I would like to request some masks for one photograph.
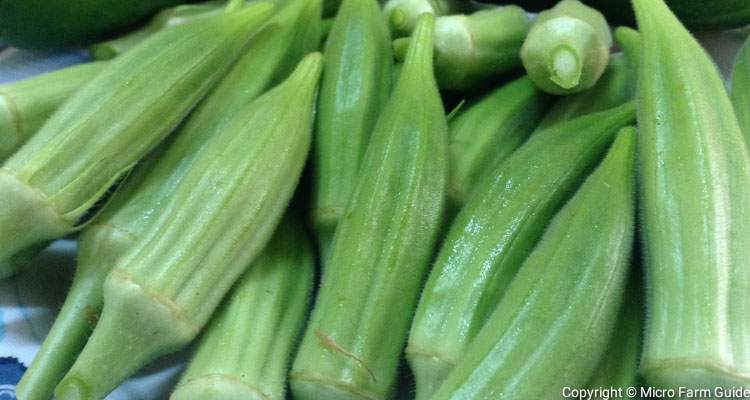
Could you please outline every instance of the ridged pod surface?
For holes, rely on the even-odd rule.
[[[316,132],[314,144],[313,188],[313,221],[321,251],[327,253],[337,224],[343,215],[355,186],[360,167],[372,129],[389,96],[391,89],[393,58],[389,33],[376,0],[343,0],[325,45],[325,66],[322,78],[316,118]]]
[[[87,63],[66,68],[20,81],[0,85],[0,163],[8,157],[27,141],[39,129],[61,104],[105,67],[107,63]]]
[[[443,243],[421,297],[411,329],[406,355],[416,379],[418,397],[428,398],[464,354],[467,347],[485,323],[523,262],[543,233],[548,222],[602,157],[618,130],[635,119],[635,108],[632,102],[617,108],[572,120],[536,134],[482,180],[464,207],[455,218]]]
[[[236,113],[236,117],[201,151],[155,221],[151,222],[139,241],[120,258],[104,282],[104,307],[97,326],[78,359],[57,388],[55,394],[58,399],[94,399],[103,397],[121,381],[157,356],[175,351],[189,343],[205,324],[225,294],[270,238],[296,186],[310,146],[315,92],[322,66],[322,55],[315,53],[306,57],[288,79]]]
[[[0,208],[0,261],[31,245],[59,237],[71,231],[78,220],[119,178],[172,131],[201,99],[226,73],[241,54],[254,33],[271,14],[273,6],[265,2],[259,2],[239,10],[196,21],[161,32],[112,62],[59,108],[43,127],[0,168],[0,191],[4,196],[4,207]],[[0,276],[8,275],[14,271],[0,270]]]
[[[304,227],[291,216],[286,216],[267,246],[235,285],[203,333],[194,355],[170,399],[175,400],[234,399],[257,400],[284,400],[290,359],[305,322],[312,293],[314,266],[313,249],[304,231]]]
[[[78,257],[75,278],[64,305],[46,339],[16,389],[16,396],[23,400],[49,399],[56,385],[71,365],[84,345],[102,308],[102,285],[107,275],[122,254],[136,244],[170,199],[202,149],[253,100],[280,78],[279,71],[287,71],[286,61],[296,63],[305,55],[298,51],[295,57],[288,57],[289,50],[302,37],[294,35],[295,30],[306,29],[304,24],[318,24],[307,12],[312,3],[305,0],[298,0],[272,18],[267,27],[254,38],[247,51],[177,132],[142,162],[117,191],[100,214],[84,229],[78,242]],[[306,53],[315,50],[314,46],[308,46]]]
[[[621,131],[604,161],[587,179],[575,195],[553,219],[542,238],[526,260],[487,323],[469,347],[465,355],[431,399],[435,400],[482,399],[526,400],[560,398],[564,387],[581,388],[596,368],[596,362],[603,354],[620,307],[627,278],[634,233],[635,198],[634,193],[636,133],[632,127]]]
[[[750,252],[750,161],[734,111],[718,69],[701,46],[680,23],[662,0],[633,0],[643,43],[637,97],[640,134],[639,160],[642,227],[645,245],[647,286],[647,313],[645,343],[640,372],[651,386],[669,388],[703,388],[749,386],[750,379]]]
[[[292,391],[296,399],[386,399],[393,390],[401,353],[420,288],[436,243],[441,220],[448,171],[447,152],[447,124],[440,96],[433,75],[432,54],[435,17],[426,13],[416,29],[413,43],[391,97],[375,126],[352,199],[336,231],[315,307],[291,373]]]
[[[744,45],[737,56],[732,75],[732,85],[731,98],[739,123],[744,135],[745,142],[750,151],[750,38]]]

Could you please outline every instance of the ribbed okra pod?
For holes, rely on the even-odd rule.
[[[73,230],[78,220],[118,178],[173,130],[192,108],[224,75],[243,51],[255,30],[270,16],[273,7],[270,3],[260,2],[241,9],[202,19],[160,32],[123,56],[113,61],[81,90],[67,100],[33,137],[0,167],[0,190],[3,194],[4,207],[0,208],[0,261],[31,245],[59,237]],[[14,271],[2,269],[0,276],[7,276]]]
[[[316,133],[314,147],[314,172],[313,221],[318,241],[323,254],[327,253],[336,227],[343,214],[356,184],[356,179],[372,129],[391,91],[393,60],[389,31],[380,14],[380,8],[377,0],[343,0],[325,47],[325,66],[322,78],[316,118]]]
[[[619,134],[606,158],[553,220],[540,241],[523,265],[485,326],[468,349],[466,354],[431,399],[490,399],[501,398],[505,400],[554,399],[562,397],[564,387],[579,388],[584,385],[596,366],[596,362],[603,353],[623,298],[634,233],[634,190],[636,130],[628,127]]]
[[[583,92],[563,97],[554,104],[539,125],[537,130],[543,130],[555,124],[580,116],[612,108],[634,99],[636,89],[638,62],[640,55],[640,36],[634,29],[621,27],[616,30],[615,37],[619,46],[623,49],[623,53],[613,55],[610,62],[601,78],[593,87]]]
[[[124,379],[157,356],[174,351],[186,345],[197,335],[227,291],[269,239],[290,199],[306,159],[311,136],[314,95],[322,65],[321,55],[316,53],[306,57],[287,80],[245,107],[201,150],[159,215],[149,226],[138,242],[120,258],[104,282],[104,309],[96,327],[80,356],[56,389],[56,399],[100,399]]]
[[[269,243],[233,288],[203,334],[196,351],[171,398],[175,400],[233,399],[284,400],[290,359],[305,322],[312,292],[314,265],[313,250],[301,225],[288,215],[282,222]]]
[[[750,151],[750,39],[748,39],[737,56],[732,74],[732,83],[731,98],[740,127],[742,129],[746,145]]]
[[[506,6],[483,10],[467,15],[449,15],[436,18],[435,49],[435,75],[440,89],[457,90],[470,90],[486,84],[521,66],[519,52],[531,25],[529,18],[524,10],[516,6]],[[408,46],[409,38],[400,38],[393,41],[397,58],[402,59]]]
[[[712,388],[750,385],[750,265],[750,161],[732,105],[718,70],[701,46],[679,22],[662,0],[633,0],[643,42],[643,48],[637,96],[640,133],[639,148],[640,186],[648,294],[645,345],[640,372],[650,385],[668,388]]]
[[[393,389],[402,349],[418,294],[432,254],[440,225],[448,171],[447,154],[447,123],[433,74],[432,57],[434,17],[426,13],[415,30],[414,39],[390,100],[376,123],[351,202],[336,231],[315,307],[291,373],[291,386],[295,399],[386,399]]]
[[[241,111],[278,78],[278,71],[285,71],[287,66],[283,65],[293,41],[303,39],[294,35],[295,30],[304,29],[304,25],[317,23],[306,12],[310,3],[306,0],[299,0],[272,18],[267,27],[254,38],[247,51],[210,94],[193,112],[190,117],[170,141],[164,144],[131,174],[95,220],[84,229],[79,241],[78,262],[75,278],[64,305],[46,339],[16,390],[17,397],[22,400],[49,399],[56,385],[72,364],[85,343],[102,308],[102,286],[106,276],[123,253],[138,242],[147,228],[157,217],[189,170],[198,153]],[[295,63],[304,55],[297,51]]]
[[[95,75],[105,67],[106,63],[88,63],[66,68],[20,81],[0,85],[0,163],[8,157],[34,134],[64,101],[91,79]]]
[[[178,25],[192,20],[198,18],[219,13],[226,2],[221,0],[218,0],[195,4],[182,4],[161,11],[154,16],[148,24],[141,28],[118,37],[102,42],[96,43],[88,47],[89,53],[91,57],[97,60],[107,60],[115,57],[130,49],[157,32],[172,26]]]
[[[551,97],[538,90],[527,77],[522,77],[493,91],[476,103],[468,106],[449,123],[449,149],[450,173],[448,196],[452,208],[459,208],[464,204],[482,176],[493,170],[515,150],[523,144],[545,115],[548,106],[552,101]]]
[[[549,220],[601,158],[619,129],[635,119],[635,105],[631,102],[613,109],[578,118],[537,133],[480,181],[467,203],[454,220],[439,252],[420,300],[412,326],[406,354],[416,380],[418,397],[428,399],[458,361],[497,305],[522,263],[542,234]]]
[[[553,94],[569,94],[579,92],[592,87],[599,79],[608,65],[612,38],[607,22],[600,12],[583,4],[578,0],[563,0],[554,7],[539,14],[528,35],[521,50],[521,58],[528,74],[541,89]]]
[[[383,13],[387,20],[392,33],[396,37],[409,36],[414,28],[420,15],[424,13],[428,13],[438,16],[454,14],[468,9],[468,2],[461,0],[387,0],[383,7]]]

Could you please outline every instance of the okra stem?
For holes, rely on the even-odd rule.
[[[458,13],[467,9],[467,3],[461,0],[388,0],[383,7],[383,12],[394,37],[409,36],[416,25],[418,18],[424,13],[429,13],[438,16],[454,14]]]

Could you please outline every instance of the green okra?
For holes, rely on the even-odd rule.
[[[463,0],[387,0],[383,7],[383,12],[394,37],[410,36],[421,14],[428,13],[438,16],[448,15],[458,13],[468,9],[468,3]]]
[[[449,146],[450,174],[448,193],[449,202],[452,208],[459,208],[464,204],[482,176],[506,159],[511,153],[523,144],[542,119],[551,101],[551,97],[538,90],[528,77],[522,77],[493,91],[476,103],[468,106],[449,123]]]
[[[56,385],[72,364],[85,343],[102,308],[102,286],[106,276],[124,252],[134,246],[174,193],[179,182],[184,178],[197,154],[249,103],[279,79],[278,72],[287,68],[283,63],[294,40],[303,39],[293,34],[296,29],[303,29],[304,23],[314,23],[307,13],[310,2],[299,0],[272,18],[268,25],[250,44],[247,51],[205,100],[194,110],[189,118],[169,142],[165,143],[130,175],[101,212],[83,231],[79,240],[77,269],[73,283],[62,309],[37,355],[15,390],[20,400],[49,399]],[[299,53],[295,57],[302,58],[303,54]]]
[[[736,58],[732,74],[731,98],[737,118],[744,135],[745,142],[750,151],[750,39],[748,39],[738,54]]]
[[[194,355],[170,399],[175,400],[234,399],[285,400],[287,374],[293,350],[302,330],[308,310],[312,291],[314,267],[313,251],[302,226],[291,217],[285,217],[267,246],[236,284],[205,330]]]
[[[423,292],[413,321],[406,354],[416,380],[418,397],[428,399],[450,371],[463,356],[467,348],[495,308],[524,260],[542,235],[549,220],[601,158],[619,129],[634,121],[636,106],[631,102],[613,109],[581,117],[537,133],[480,181],[466,204],[454,220],[438,254]]]
[[[0,162],[4,161],[35,133],[63,102],[106,66],[106,63],[86,63],[51,72],[20,81],[0,85]]]
[[[88,49],[91,57],[96,60],[107,60],[117,56],[132,48],[144,40],[157,32],[172,26],[178,25],[201,17],[213,15],[220,13],[226,1],[220,0],[215,0],[202,3],[192,4],[182,4],[161,11],[154,16],[146,26],[121,36],[91,45]]]
[[[322,253],[327,253],[335,228],[342,216],[356,184],[357,175],[373,127],[390,94],[393,64],[389,32],[380,15],[380,9],[376,0],[344,0],[335,21],[325,47],[325,66],[322,78],[316,118],[316,130],[314,154],[313,223]]]
[[[531,24],[528,16],[524,10],[516,6],[505,6],[483,10],[467,15],[449,15],[436,18],[435,57],[435,73],[440,89],[457,90],[470,90],[494,80],[509,72],[521,67],[520,50]],[[408,45],[409,38],[399,38],[394,41],[394,48],[397,58],[402,59]]]
[[[622,390],[625,394],[628,387],[638,387],[639,383],[638,374],[638,368],[641,355],[643,307],[642,298],[644,294],[641,286],[642,280],[631,271],[622,305],[613,331],[603,356],[596,366],[594,374],[590,377],[586,386],[591,389],[613,388]],[[637,396],[628,396],[632,398],[640,398]],[[598,396],[602,399],[607,396]]]
[[[270,3],[260,2],[239,10],[205,18],[160,32],[123,56],[113,61],[83,88],[66,101],[33,137],[0,167],[0,190],[4,197],[4,207],[0,208],[0,260],[8,259],[15,253],[31,245],[60,237],[72,231],[78,221],[123,174],[173,130],[193,107],[223,76],[241,54],[255,31],[271,14],[273,7]],[[2,269],[0,276],[7,276],[14,271]]]
[[[521,58],[528,75],[541,89],[550,93],[562,95],[583,91],[595,85],[608,66],[612,37],[607,22],[600,12],[583,4],[578,0],[563,0],[554,7],[539,14],[528,35],[521,50]]]
[[[613,55],[610,62],[601,78],[592,88],[583,92],[564,97],[555,103],[539,125],[538,129],[543,130],[555,124],[580,116],[612,108],[634,99],[636,88],[638,64],[640,53],[640,37],[638,33],[630,28],[619,27],[615,32],[615,39],[624,52]]]
[[[447,152],[447,123],[433,73],[432,56],[435,17],[425,13],[415,30],[414,39],[391,97],[376,124],[361,169],[357,185],[345,214],[336,231],[315,307],[290,375],[292,391],[296,399],[386,399],[393,391],[403,345],[421,284],[426,273],[440,226],[448,171]]]
[[[750,217],[750,161],[734,111],[719,71],[705,51],[661,0],[633,0],[643,43],[637,96],[639,129],[639,161],[642,227],[646,254],[647,314],[644,352],[641,363],[641,373],[649,385],[664,388],[699,388],[750,386],[750,347],[747,339],[750,332],[750,296],[750,270],[746,261],[750,258]]]
[[[575,195],[553,219],[539,243],[523,264],[502,300],[460,361],[431,399],[553,399],[562,397],[564,387],[581,388],[594,371],[598,359],[604,352],[622,300],[629,268],[634,231],[634,203],[636,131],[633,127],[621,131],[601,165],[589,176]]]
[[[55,393],[57,399],[100,399],[131,374],[155,358],[184,347],[197,335],[227,291],[268,241],[291,197],[304,165],[311,138],[314,97],[322,65],[322,56],[315,52],[304,59],[286,81],[236,112],[232,118],[195,157],[170,199],[161,205],[162,210],[143,233],[139,241],[122,256],[107,277],[103,286],[104,306],[95,330],[75,363],[57,387]]]

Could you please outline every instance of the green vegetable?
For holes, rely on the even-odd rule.
[[[450,15],[436,18],[435,57],[435,74],[440,88],[452,90],[469,90],[484,85],[521,66],[519,52],[530,27],[529,18],[524,10],[514,5],[478,11],[469,15]],[[395,53],[398,59],[402,60],[408,45],[409,38],[401,38],[394,41]]]
[[[210,1],[204,3],[180,5],[160,11],[143,27],[121,36],[91,45],[88,49],[91,57],[97,60],[105,60],[113,58],[123,53],[157,32],[169,27],[181,24],[205,16],[213,15],[221,12],[223,6],[226,2],[222,0]]]
[[[73,47],[90,43],[128,26],[138,22],[161,9],[185,2],[185,0],[74,0],[3,0],[0,4],[0,37],[4,44],[27,49],[55,49]]]
[[[0,260],[8,259],[15,253],[34,244],[59,237],[73,230],[76,223],[117,179],[174,129],[191,109],[224,75],[240,55],[253,33],[271,14],[273,5],[263,2],[258,2],[241,10],[205,18],[158,33],[133,50],[113,61],[61,107],[35,135],[0,168],[0,190],[3,194],[4,207],[0,208]],[[2,269],[0,276],[7,276],[14,271]]]
[[[742,48],[737,56],[732,75],[732,85],[731,98],[738,121],[743,132],[746,144],[750,150],[750,38]]]
[[[750,258],[750,159],[722,79],[713,61],[661,0],[633,0],[643,43],[638,93],[640,187],[648,289],[645,344],[640,371],[650,386],[670,388],[705,388],[746,386],[750,384],[750,348],[747,340],[750,329],[749,297],[750,273],[747,262]]]
[[[613,55],[610,62],[601,78],[592,88],[583,92],[563,97],[553,105],[537,129],[542,130],[555,124],[588,114],[605,110],[617,106],[634,99],[636,88],[638,62],[640,53],[640,37],[636,30],[620,27],[615,32],[615,39],[624,52]]]
[[[551,101],[550,97],[536,89],[535,85],[525,76],[493,91],[476,103],[468,106],[449,123],[449,138],[450,174],[448,193],[451,208],[459,208],[464,204],[482,176],[491,171],[523,144],[542,119]]]
[[[64,101],[104,68],[107,63],[88,63],[62,69],[24,80],[0,85],[0,162],[8,157],[34,134]]]
[[[344,0],[341,6],[325,48],[325,66],[321,84],[316,121],[316,130],[314,159],[313,220],[316,233],[323,254],[327,254],[334,231],[343,214],[356,184],[356,179],[372,129],[390,94],[393,64],[389,34],[376,0]]]
[[[539,88],[552,94],[571,94],[591,88],[599,79],[604,72],[609,62],[609,53],[613,42],[608,25],[602,14],[576,0],[563,0],[551,9],[540,13],[533,25],[521,49],[521,58],[528,74]]]
[[[387,0],[383,7],[383,12],[389,24],[392,33],[395,37],[410,36],[421,14],[428,13],[438,16],[448,15],[458,13],[467,9],[469,5],[463,0]]]
[[[70,367],[84,345],[102,306],[102,286],[106,276],[123,253],[138,242],[145,231],[173,195],[178,184],[189,170],[197,154],[250,102],[269,87],[272,82],[279,79],[278,72],[288,68],[282,63],[295,40],[307,40],[293,34],[297,29],[304,30],[304,25],[315,23],[313,18],[306,18],[309,4],[306,0],[298,0],[272,18],[268,25],[250,45],[247,51],[211,94],[202,102],[176,134],[174,139],[164,144],[129,176],[95,220],[85,228],[78,242],[78,265],[74,281],[61,311],[42,347],[16,389],[17,397],[24,399],[49,399],[55,386]],[[297,59],[304,55],[298,52]]]
[[[635,108],[632,103],[556,125],[531,137],[525,144],[481,180],[467,203],[454,220],[439,252],[420,300],[412,326],[406,354],[416,380],[418,397],[427,399],[464,354],[468,346],[497,305],[521,264],[543,233],[549,220],[568,198],[570,194],[597,163],[619,129],[634,120]]]
[[[546,399],[561,398],[564,387],[580,388],[594,371],[597,360],[603,353],[623,297],[634,233],[634,187],[635,129],[629,127],[620,133],[606,158],[552,221],[541,240],[525,262],[485,326],[467,350],[466,354],[431,399]]]
[[[147,227],[138,243],[123,255],[104,283],[104,307],[97,326],[81,354],[56,389],[56,399],[101,399],[120,382],[141,367],[158,356],[175,351],[189,343],[203,327],[224,295],[268,241],[291,197],[304,164],[311,137],[314,94],[322,66],[322,55],[315,53],[306,57],[286,81],[236,112],[235,116],[198,154],[169,200],[162,205],[160,215]]]
[[[195,354],[171,397],[172,400],[234,399],[285,400],[286,377],[294,346],[301,333],[309,305],[312,292],[314,265],[313,252],[301,225],[288,216],[280,225],[270,242],[235,286],[204,332]]]
[[[413,42],[390,100],[377,122],[363,163],[357,185],[344,217],[337,228],[313,313],[291,373],[291,388],[296,399],[386,399],[391,393],[395,383],[401,353],[416,300],[433,251],[440,225],[448,170],[447,155],[447,123],[432,70],[434,17],[426,13],[416,28]]]
[[[628,387],[638,387],[638,369],[641,351],[642,335],[643,304],[641,300],[644,293],[641,286],[642,280],[631,271],[622,305],[612,334],[603,357],[598,363],[592,377],[588,380],[587,387],[592,389],[601,388],[620,388],[624,394]],[[640,268],[636,272],[641,273]]]

